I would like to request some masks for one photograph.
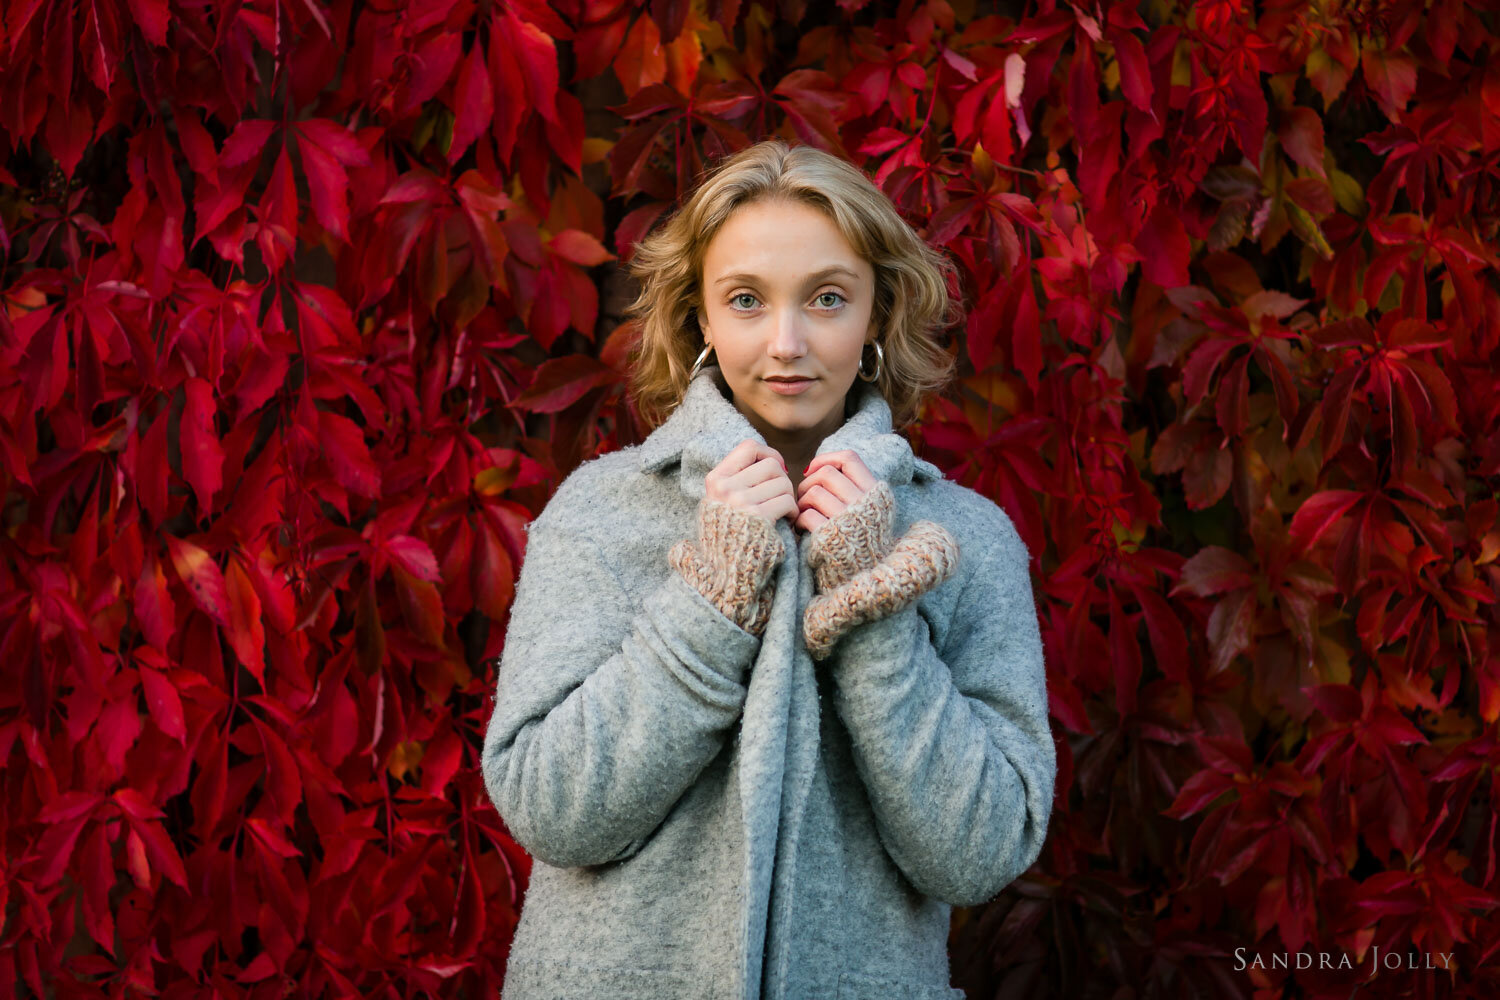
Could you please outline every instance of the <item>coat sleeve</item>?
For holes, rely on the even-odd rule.
[[[722,747],[744,706],[747,670],[761,641],[732,621],[674,570],[634,614],[623,585],[577,517],[565,521],[546,510],[531,524],[496,681],[495,705],[483,744],[482,771],[488,793],[512,836],[534,857],[556,867],[597,865],[634,855]]]
[[[942,659],[934,648],[927,623],[915,602],[888,616],[853,628],[841,641],[832,658],[836,710],[849,732],[855,766],[867,790],[881,843],[915,888],[929,896],[956,905],[977,905],[993,898],[1038,858],[1049,822],[1056,774],[1055,751],[1050,731],[1042,643],[1031,585],[1028,550],[1001,508],[991,507],[984,537],[964,543],[972,566],[957,600]]]

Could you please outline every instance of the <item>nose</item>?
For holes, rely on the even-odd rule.
[[[789,360],[799,358],[806,353],[806,341],[799,312],[795,307],[788,307],[775,311],[772,321],[773,328],[767,353],[779,360]]]

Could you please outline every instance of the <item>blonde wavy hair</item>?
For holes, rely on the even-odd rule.
[[[767,138],[722,160],[709,171],[682,206],[637,245],[626,267],[639,286],[638,297],[625,309],[626,317],[639,328],[639,340],[630,354],[630,393],[649,432],[665,420],[686,392],[691,367],[705,344],[696,316],[704,306],[700,279],[707,246],[736,209],[751,202],[783,200],[806,203],[822,211],[835,223],[848,243],[873,266],[876,290],[873,311],[885,357],[877,384],[890,406],[894,427],[904,428],[916,418],[926,395],[942,390],[953,376],[954,359],[935,339],[936,332],[962,320],[962,304],[949,294],[948,280],[956,265],[928,245],[904,220],[885,193],[857,167],[821,149]]]

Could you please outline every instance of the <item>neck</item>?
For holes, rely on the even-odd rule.
[[[847,396],[844,406],[819,425],[811,428],[788,430],[765,424],[758,415],[741,411],[771,447],[781,455],[787,466],[787,472],[794,488],[800,486],[803,471],[817,455],[819,445],[843,425],[849,414],[851,402]]]
[[[772,428],[761,429],[761,433],[766,439],[768,444],[781,455],[787,466],[787,473],[795,490],[802,481],[804,468],[816,457],[816,449],[819,443],[835,430],[836,426],[825,431],[799,432],[782,432]]]

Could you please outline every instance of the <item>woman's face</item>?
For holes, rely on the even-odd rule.
[[[873,267],[846,241],[834,223],[817,208],[803,203],[761,202],[740,206],[719,230],[706,249],[702,279],[705,305],[699,321],[739,409],[771,445],[812,436],[813,447],[843,423],[845,397],[857,374],[865,342],[875,340]],[[795,376],[803,381],[777,383],[776,376]]]

